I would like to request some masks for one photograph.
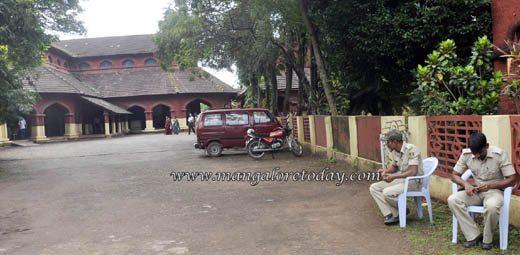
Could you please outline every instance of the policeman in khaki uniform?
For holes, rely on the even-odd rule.
[[[517,179],[517,175],[506,152],[497,147],[489,146],[485,135],[477,132],[470,135],[469,140],[469,149],[464,149],[454,169],[452,176],[452,181],[465,189],[449,196],[448,203],[450,209],[458,221],[467,241],[464,243],[465,247],[472,247],[477,245],[482,242],[481,248],[487,250],[492,248],[493,229],[497,226],[499,218],[500,209],[503,204],[503,189],[509,186],[513,186]],[[466,207],[474,205],[484,205],[484,226],[483,239],[480,233],[479,228],[468,213]],[[474,179],[474,186],[467,182],[462,180],[461,176],[467,169],[471,169]]]
[[[379,169],[378,171],[383,177],[383,181],[375,183],[370,186],[370,192],[377,204],[380,210],[385,217],[384,224],[389,225],[394,224],[399,222],[398,207],[398,202],[397,198],[399,194],[403,193],[405,178],[409,176],[423,175],[423,169],[421,155],[419,151],[415,145],[403,142],[402,135],[398,130],[391,130],[385,135],[384,140],[391,151],[391,155],[392,163],[390,167],[386,169]],[[411,180],[409,184],[408,190],[415,191],[421,189],[421,184],[419,180]],[[402,173],[391,174],[398,171]],[[407,215],[409,211],[407,208]]]

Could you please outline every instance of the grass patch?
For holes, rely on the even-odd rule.
[[[392,229],[396,231],[404,231],[413,244],[412,254],[424,254],[441,255],[464,254],[471,255],[492,254],[520,254],[520,231],[510,225],[509,230],[508,245],[507,250],[503,253],[499,248],[499,235],[498,224],[495,230],[493,238],[494,246],[491,250],[487,251],[483,250],[479,246],[471,248],[465,248],[463,244],[465,240],[459,225],[457,245],[451,242],[452,236],[452,215],[447,205],[436,201],[432,201],[433,223],[429,222],[426,205],[423,208],[424,217],[419,219],[415,210],[413,201],[411,198],[407,203],[412,213],[408,216],[406,228],[401,229],[398,225]],[[476,220],[481,228],[481,233],[483,227],[481,215],[476,214]]]
[[[333,159],[320,159],[320,163],[323,164],[336,164],[337,162],[336,158],[331,158]]]

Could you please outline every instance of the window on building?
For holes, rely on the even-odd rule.
[[[204,122],[204,126],[219,126],[223,125],[222,115],[219,113],[217,114],[207,114],[205,117]]]
[[[149,59],[146,59],[144,64],[147,65],[155,65],[157,64],[156,60],[152,58],[147,58]]]
[[[103,68],[108,68],[112,67],[112,63],[110,61],[104,60],[106,61],[101,62],[100,67]]]
[[[130,60],[125,60],[122,64],[123,66],[128,67],[134,66],[134,61]]]
[[[48,56],[48,63],[52,63],[52,57],[50,56]]]
[[[87,63],[81,63],[78,65],[79,69],[89,69],[90,67],[91,66]]]
[[[64,67],[67,68],[69,67],[68,62],[65,61],[64,63]]]
[[[57,64],[57,65],[61,66],[61,62],[58,58],[56,62]]]

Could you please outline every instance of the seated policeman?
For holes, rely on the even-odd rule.
[[[506,152],[497,147],[489,146],[484,134],[478,132],[470,135],[469,140],[469,149],[464,149],[454,169],[452,176],[452,181],[465,189],[449,196],[448,203],[450,209],[459,222],[462,231],[466,239],[465,247],[472,247],[477,245],[482,241],[482,249],[488,250],[492,248],[492,233],[498,222],[500,209],[503,204],[503,188],[514,185],[517,179],[517,175]],[[468,213],[466,207],[475,205],[484,205],[484,224],[483,239],[480,233],[480,231],[476,224]],[[473,186],[466,181],[462,180],[461,175],[468,169],[472,170],[475,186]]]
[[[385,135],[384,140],[387,146],[391,151],[391,155],[392,163],[390,167],[386,169],[379,169],[378,171],[383,177],[383,181],[375,183],[370,186],[370,192],[377,204],[381,212],[385,217],[384,224],[389,225],[399,222],[398,207],[398,202],[397,198],[399,194],[403,193],[405,178],[409,176],[423,175],[422,159],[419,151],[415,145],[408,143],[403,143],[402,134],[396,130],[391,130]],[[409,184],[408,190],[413,191],[419,190],[421,183],[417,180],[411,180]],[[391,174],[398,171],[402,172],[398,174]],[[407,214],[409,212],[407,208]]]

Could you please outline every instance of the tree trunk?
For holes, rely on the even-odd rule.
[[[309,104],[308,110],[308,114],[317,113],[315,114],[320,114],[319,111],[319,107],[320,107],[318,98],[319,99],[316,95],[318,91],[318,73],[315,58],[314,51],[311,46],[310,70],[310,93],[309,97],[312,103],[314,104]]]
[[[256,75],[254,73],[251,77],[250,82],[252,87],[253,93],[253,103],[254,107],[260,107],[261,103],[260,96],[261,92],[260,88],[258,84],[258,79]]]
[[[337,112],[335,99],[331,92],[331,88],[326,70],[319,46],[319,43],[315,28],[309,17],[307,7],[306,0],[298,0],[299,9],[303,19],[305,25],[310,35],[311,43],[316,57],[316,61],[319,71],[325,93],[329,106],[332,116],[337,116]]]
[[[286,61],[285,65],[286,67],[285,73],[286,79],[286,84],[284,98],[283,107],[284,115],[287,115],[290,111],[290,104],[289,106],[290,100],[290,93],[292,89],[292,81],[293,71],[291,65]]]
[[[264,107],[268,109],[272,108],[271,107],[271,100],[270,85],[270,81],[269,76],[270,78],[269,70],[267,69],[262,73],[264,73],[263,75],[265,87],[265,95],[264,93],[265,99],[265,103]]]
[[[275,115],[273,116],[278,116],[278,86],[277,81],[276,64],[276,60],[277,62],[276,58],[271,65],[270,68],[271,90],[272,88],[272,113]]]
[[[300,91],[299,95],[298,114],[299,115],[301,115],[303,111],[304,107],[304,95],[309,95],[310,86],[309,86],[307,78],[305,74],[304,67],[305,69],[305,61],[306,49],[305,36],[302,36],[301,39],[299,46],[298,55],[298,61],[296,71],[298,75],[299,79],[299,87]],[[306,103],[310,103],[309,101]],[[307,82],[307,84],[304,83]]]
[[[297,111],[297,115],[300,116],[302,115],[303,107],[303,96],[304,92],[303,85],[303,81],[300,77],[298,80],[298,102]]]

